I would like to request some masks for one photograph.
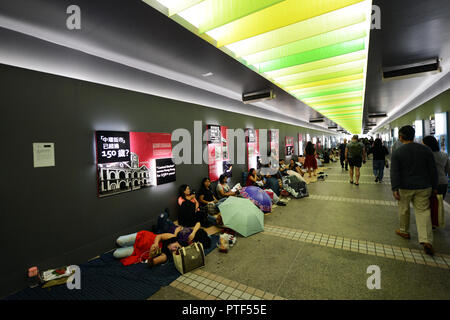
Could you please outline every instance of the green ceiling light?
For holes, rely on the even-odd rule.
[[[360,133],[362,126],[362,117],[364,104],[372,7],[372,0],[220,0],[143,0],[199,36],[247,66],[351,133]]]
[[[313,37],[289,43],[285,45],[267,50],[247,56],[241,57],[250,64],[255,64],[288,56],[328,46],[366,37],[366,31],[361,29],[362,23],[341,29],[336,30]]]
[[[357,91],[358,92],[362,92],[363,88],[362,86],[357,86],[359,87],[349,87],[341,89],[336,90],[324,91],[318,91],[314,93],[312,93],[301,95],[296,94],[295,96],[299,99],[306,102],[307,103],[304,99],[326,96],[333,96],[337,94],[348,93]]]
[[[287,75],[285,76],[273,78],[276,83],[282,84],[287,81],[304,79],[312,77],[317,76],[325,75],[339,72],[346,71],[350,69],[356,69],[363,70],[365,62],[364,60],[356,61],[319,69]]]
[[[355,80],[351,81],[347,81],[338,83],[319,86],[314,87],[310,88],[299,89],[295,90],[291,90],[291,93],[297,96],[299,96],[317,93],[325,92],[333,90],[337,90],[349,88],[354,88],[359,87],[363,88],[363,81],[361,80]]]
[[[353,52],[358,51],[364,50],[365,46],[365,38],[349,41],[309,51],[281,58],[255,65],[261,73],[280,69],[298,65],[306,63],[320,60],[338,56]]]
[[[232,22],[216,29],[210,35],[217,40],[217,46],[220,47],[261,34],[275,30],[294,23],[312,18],[362,1],[363,0],[316,0],[312,1],[296,0],[286,0],[279,3]]]

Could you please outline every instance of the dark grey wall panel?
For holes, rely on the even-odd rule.
[[[187,128],[193,136],[193,121],[214,122],[233,128],[276,128],[280,130],[280,154],[284,156],[284,136],[294,136],[297,142],[297,133],[320,134],[303,128],[163,98],[4,65],[0,65],[0,97],[2,113],[0,120],[3,150],[1,160],[3,171],[0,235],[1,251],[6,262],[1,263],[0,297],[26,286],[26,268],[37,264],[41,270],[66,264],[79,264],[97,255],[114,248],[114,240],[120,235],[151,227],[157,216],[166,207],[170,208],[172,217],[176,218],[176,202],[178,185],[187,183],[198,189],[201,178],[208,175],[208,165],[177,165],[177,182],[99,199],[96,192],[96,180],[94,138],[94,130],[119,130],[153,132],[171,132],[177,128]],[[32,142],[55,142],[56,167],[33,168]],[[233,182],[238,181],[247,165],[234,165]]]

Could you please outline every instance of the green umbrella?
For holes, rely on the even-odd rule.
[[[264,216],[263,212],[248,199],[231,196],[219,206],[220,211],[222,218],[223,224],[227,227],[246,237],[259,232],[264,231]]]

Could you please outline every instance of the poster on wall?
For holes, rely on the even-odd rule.
[[[271,163],[272,167],[277,167],[279,163],[279,130],[277,129],[273,129],[269,131],[270,144],[271,156],[274,162]]]
[[[259,130],[255,129],[248,128],[247,130],[246,128],[246,139],[247,147],[248,171],[252,168],[259,169],[260,167],[260,161],[258,161],[260,156],[259,147]]]
[[[444,113],[439,113],[435,114],[434,119],[434,135],[437,140],[439,144],[440,150],[442,152],[448,153],[448,136],[447,134],[448,130],[448,126],[447,122],[448,118],[448,113],[446,112],[442,112]]]
[[[209,173],[209,178],[211,182],[217,181],[219,179],[220,175],[225,174],[229,177],[231,177],[232,167],[231,163],[229,160],[227,133],[226,131],[228,127],[216,125],[207,125],[206,128],[208,131],[208,146],[207,144],[208,151]]]
[[[299,150],[298,154],[299,156],[303,156],[304,146],[303,138],[302,134],[298,134],[298,141],[299,147],[298,151]]]
[[[291,158],[294,153],[294,137],[285,137],[285,148],[286,148],[285,152],[285,156]]]
[[[172,160],[172,151],[171,134],[165,133],[129,132],[103,131],[95,131],[97,157],[98,196],[103,197],[136,190],[170,182],[175,181],[175,167]],[[170,169],[166,166],[171,163],[174,165]],[[165,170],[171,171],[170,175]]]

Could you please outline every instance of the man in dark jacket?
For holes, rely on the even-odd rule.
[[[399,131],[399,138],[403,145],[393,152],[391,160],[391,185],[394,198],[398,200],[400,227],[396,232],[399,236],[410,240],[409,228],[410,222],[410,202],[413,202],[419,241],[423,245],[426,254],[433,255],[434,251],[432,247],[433,237],[432,230],[430,206],[430,197],[432,192],[437,193],[438,175],[433,155],[430,149],[424,145],[414,142],[415,132],[413,126],[404,126]]]

